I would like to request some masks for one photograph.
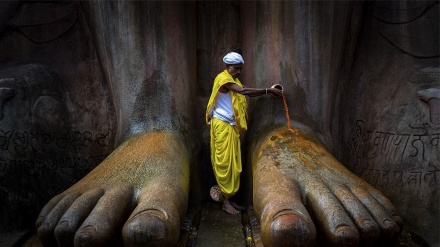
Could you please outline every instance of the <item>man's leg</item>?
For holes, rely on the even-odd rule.
[[[221,191],[220,187],[218,185],[214,185],[216,186],[211,187],[210,191],[210,195],[211,197],[214,201],[223,203],[223,210],[224,210],[229,213],[234,214],[236,214],[240,212],[237,210],[243,210],[246,208],[242,206],[241,206],[230,200],[226,199],[226,197]]]
[[[211,121],[210,131],[211,137],[211,161],[218,185],[211,188],[212,195],[223,203],[222,209],[231,214],[237,214],[240,212],[229,199],[233,195],[236,193],[240,184],[241,162],[240,138],[239,134],[235,128],[229,124],[214,118]],[[224,191],[221,190],[222,187]]]

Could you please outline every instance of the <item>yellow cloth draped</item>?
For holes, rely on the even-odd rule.
[[[215,118],[211,118],[213,109],[215,105],[217,97],[220,87],[227,83],[235,83],[241,87],[242,85],[238,78],[235,79],[225,70],[215,78],[211,96],[208,102],[206,113],[206,123],[210,123],[210,134],[211,138],[210,143],[212,167],[218,184],[223,194],[228,198],[232,196],[238,191],[240,184],[240,174],[242,170],[240,140],[240,133],[247,130],[247,104],[245,96],[230,90],[236,125],[233,126],[228,123]]]
[[[218,184],[223,194],[226,198],[230,198],[232,196],[238,191],[240,184],[240,174],[242,170],[240,140],[240,135],[237,127],[216,118],[211,118],[210,131],[211,138],[210,142],[211,152],[211,160],[214,173]]]
[[[247,104],[245,96],[230,90],[230,94],[231,96],[235,119],[238,128],[241,133],[247,130]],[[225,70],[216,76],[210,98],[208,102],[206,113],[206,123],[208,123],[211,117],[212,111],[215,105],[218,93],[219,88],[227,83],[234,83],[242,87],[242,85],[238,78],[235,79]]]

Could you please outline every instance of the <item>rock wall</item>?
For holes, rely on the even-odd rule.
[[[182,127],[181,131],[193,134],[196,143],[200,144],[199,165],[192,166],[191,203],[198,205],[214,181],[211,172],[208,146],[209,134],[204,122],[204,114],[213,79],[224,68],[221,60],[226,51],[242,51],[245,61],[242,80],[247,87],[268,87],[275,83],[283,84],[293,124],[314,134],[352,171],[382,191],[398,208],[408,229],[433,246],[438,245],[439,213],[439,108],[439,3],[434,1],[401,3],[392,2],[324,1],[232,1],[177,3],[167,6],[150,2],[146,3],[120,4],[118,13],[103,9],[108,5],[97,2],[2,2],[0,6],[0,98],[1,102],[0,127],[0,233],[32,228],[36,214],[51,197],[69,187],[104,159],[123,137],[145,129]],[[281,100],[266,97],[250,100],[250,130],[246,135],[247,145],[268,127],[287,124]],[[112,18],[117,18],[126,28],[112,28]],[[183,46],[173,47],[166,39],[178,39]],[[117,31],[122,29],[137,34],[131,37]],[[242,193],[250,195],[249,181]],[[250,168],[245,168],[244,177],[249,180]],[[158,117],[142,121],[145,114]],[[144,60],[143,56],[154,56],[155,60]],[[129,48],[123,44],[136,44]]]
[[[114,148],[116,125],[114,109],[109,90],[99,66],[91,36],[79,3],[71,2],[30,2],[19,5],[14,2],[2,1],[0,9],[6,10],[11,19],[3,23],[1,31],[0,48],[0,97],[1,101],[0,136],[0,227],[1,233],[34,228],[35,218],[40,210],[48,200],[76,182],[104,159]]]
[[[394,202],[405,221],[405,228],[419,235],[432,246],[439,246],[440,217],[439,200],[440,149],[438,144],[440,127],[437,113],[440,84],[439,54],[439,2],[422,2],[407,2],[400,4],[396,2],[379,2],[366,5],[362,31],[360,35],[354,62],[348,82],[344,86],[344,94],[341,101],[340,120],[341,133],[339,153],[343,164],[382,192]]]

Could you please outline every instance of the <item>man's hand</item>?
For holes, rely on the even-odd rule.
[[[282,97],[283,93],[283,91],[279,89],[275,88],[268,88],[267,91],[274,96],[278,97]]]

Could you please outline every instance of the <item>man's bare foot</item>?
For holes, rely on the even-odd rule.
[[[141,135],[130,139],[122,144],[105,160],[85,177],[66,191],[55,197],[43,208],[37,220],[36,225],[40,241],[45,245],[72,246],[109,246],[115,238],[121,240],[121,235],[115,234],[121,232],[125,246],[143,245],[166,246],[175,245],[178,240],[180,229],[180,224],[186,212],[189,189],[189,154],[180,137],[169,133],[160,132]]]
[[[254,152],[256,154],[253,164],[254,207],[261,223],[262,240],[265,246],[312,246],[316,244],[316,235],[324,236],[323,240],[328,242],[330,246],[357,246],[361,243],[366,246],[391,244],[398,239],[401,228],[402,221],[391,202],[378,191],[361,179],[356,176],[339,163],[321,144],[311,139],[301,132],[284,129],[272,131]]]
[[[223,205],[222,209],[228,213],[231,214],[236,214],[240,213],[240,211],[233,207],[228,199],[226,199],[223,201]]]
[[[246,208],[240,205],[239,205],[236,203],[232,201],[230,201],[230,203],[235,209],[240,210],[245,210]]]

